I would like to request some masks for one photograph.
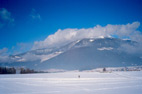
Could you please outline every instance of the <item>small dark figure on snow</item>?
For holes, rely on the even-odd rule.
[[[80,78],[80,75],[78,75],[78,78]]]
[[[103,68],[103,72],[106,72],[106,68]]]

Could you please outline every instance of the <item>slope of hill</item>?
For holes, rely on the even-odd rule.
[[[6,66],[21,66],[40,70],[53,69],[64,69],[68,70],[79,69],[79,70],[90,69],[101,67],[120,67],[138,65],[142,65],[142,59],[140,55],[136,53],[130,53],[124,50],[126,49],[123,48],[125,44],[136,48],[137,42],[129,40],[125,40],[114,38],[89,38],[87,39],[83,39],[75,41],[61,47],[47,48],[34,50],[21,54],[17,55],[13,55],[8,58],[10,58],[10,62],[7,62],[1,63],[1,65]]]

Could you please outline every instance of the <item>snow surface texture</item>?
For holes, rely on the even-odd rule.
[[[88,72],[73,72],[55,73],[35,74],[26,74],[20,75],[22,74],[10,75],[0,75],[0,94],[141,94],[142,92],[142,71],[139,71],[135,72],[116,72],[108,73]],[[80,75],[80,78],[77,77]]]

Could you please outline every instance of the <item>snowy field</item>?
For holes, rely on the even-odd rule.
[[[138,71],[136,72],[116,72],[108,73],[88,72],[73,72],[55,73],[35,74],[25,74],[5,75],[0,75],[0,94],[142,94],[142,71]],[[82,78],[78,78],[78,75],[82,76],[80,77]]]

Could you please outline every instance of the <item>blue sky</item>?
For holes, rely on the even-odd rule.
[[[10,54],[17,52],[15,51],[23,50],[23,52],[29,50],[32,46],[32,44],[36,41],[44,40],[48,35],[53,34],[59,29],[74,28],[88,28],[93,27],[97,25],[105,26],[108,24],[116,25],[117,24],[125,24],[132,23],[136,21],[142,23],[142,0],[0,0],[0,32],[0,49],[6,48],[8,49]],[[139,30],[142,31],[142,25],[140,25]],[[2,11],[5,11],[5,15],[2,14]],[[5,19],[4,16],[8,16]]]

